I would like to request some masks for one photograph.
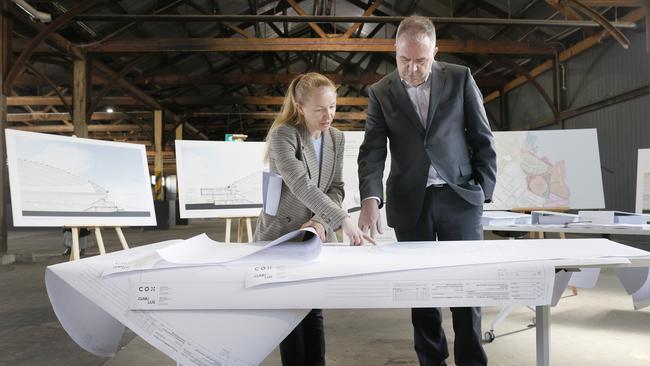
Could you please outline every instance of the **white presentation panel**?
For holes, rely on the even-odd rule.
[[[186,141],[182,140],[176,140],[176,159],[179,193],[180,213],[182,218],[214,218],[252,216],[259,215],[262,205],[262,173],[265,168],[263,160],[265,151],[265,142]]]
[[[126,226],[156,226],[156,221],[145,147],[141,145],[37,133],[6,129],[7,152],[14,226],[81,226],[85,225]]]

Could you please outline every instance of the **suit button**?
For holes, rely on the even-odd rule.
[[[291,222],[291,217],[286,217],[287,222]]]

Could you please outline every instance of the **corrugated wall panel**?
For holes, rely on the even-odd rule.
[[[527,83],[522,86],[513,90],[508,93],[508,106],[511,128],[514,130],[525,130],[530,128],[530,126],[543,117],[552,116],[552,112],[545,100],[535,87],[531,83]],[[535,78],[545,91],[552,98],[552,72],[546,72]]]
[[[565,121],[566,128],[597,128],[605,198],[606,208],[612,210],[634,211],[635,205],[637,150],[641,148],[650,148],[650,95],[642,97],[595,111]]]
[[[649,56],[646,52],[644,36],[639,33],[633,33],[628,35],[632,46],[627,50],[623,49],[618,43],[612,40],[605,41],[603,45],[591,49],[573,58],[566,63],[566,84],[567,88],[565,109],[570,109],[589,104],[608,97],[646,85],[650,79],[648,73]]]

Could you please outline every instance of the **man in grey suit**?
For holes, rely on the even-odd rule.
[[[386,192],[388,226],[394,227],[399,241],[480,240],[483,236],[480,220],[484,202],[490,202],[496,179],[496,156],[493,138],[482,102],[482,97],[467,67],[435,61],[434,57],[437,51],[434,26],[428,18],[413,16],[403,20],[398,29],[396,40],[397,69],[369,88],[369,101],[364,140],[361,146],[358,159],[360,189],[362,204],[359,227],[372,235],[382,230],[378,211],[384,204],[382,179],[388,139],[392,159]],[[446,337],[441,325],[441,310],[436,308],[413,308],[412,316],[416,352],[421,365],[444,365],[448,354]],[[487,357],[481,345],[480,308],[451,308],[455,335],[454,356],[457,365],[487,365]]]

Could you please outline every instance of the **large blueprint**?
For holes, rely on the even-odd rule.
[[[281,245],[229,262],[209,265],[198,263],[175,264],[164,261],[158,252],[164,248],[182,244],[181,240],[164,242],[48,267],[46,274],[46,285],[55,313],[68,334],[83,348],[97,355],[110,356],[116,352],[124,327],[128,327],[145,340],[182,365],[254,365],[260,363],[312,308],[393,308],[427,306],[467,306],[550,305],[556,266],[581,266],[626,265],[631,259],[648,258],[650,253],[602,239],[568,239],[556,244],[553,240],[444,242],[432,243],[400,243],[377,246],[351,247],[323,245],[317,258],[284,260],[278,255]]]

